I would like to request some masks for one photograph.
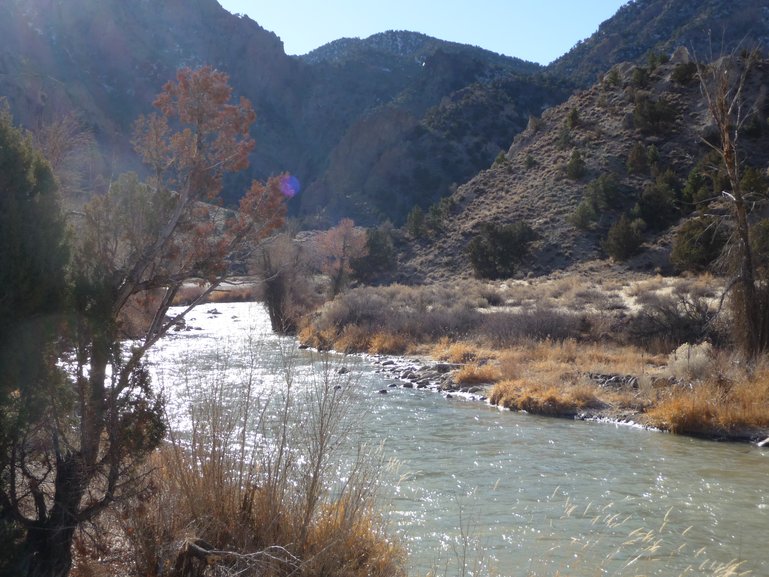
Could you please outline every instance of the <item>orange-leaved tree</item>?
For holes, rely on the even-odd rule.
[[[223,209],[218,202],[225,174],[245,168],[254,143],[248,132],[255,116],[248,100],[233,103],[227,76],[209,67],[179,70],[176,80],[167,84],[154,103],[159,112],[137,120],[133,144],[152,172],[145,183],[132,173],[119,178],[87,205],[76,235],[71,281],[73,318],[66,339],[73,353],[70,368],[61,375],[63,393],[51,394],[49,405],[39,412],[43,417],[15,434],[12,461],[5,470],[11,478],[3,501],[11,504],[7,511],[24,530],[22,575],[54,577],[67,575],[72,563],[71,549],[75,530],[123,496],[134,494],[142,486],[137,477],[137,464],[159,444],[164,433],[161,398],[154,390],[144,363],[146,352],[195,305],[229,276],[231,262],[243,257],[283,223],[285,210],[279,177],[249,187],[236,210]],[[197,302],[171,315],[169,310],[184,281],[197,278],[206,288]],[[130,347],[122,345],[127,336],[134,338]]]

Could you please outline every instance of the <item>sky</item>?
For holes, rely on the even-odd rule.
[[[628,0],[379,0],[375,2],[365,0],[219,0],[224,9],[236,14],[244,14],[281,38],[287,54],[304,54],[331,41],[345,37],[365,37],[389,30],[405,30],[422,33],[444,40],[474,45],[499,53],[546,65],[566,52],[579,41],[588,37],[597,30],[600,23],[612,16]]]

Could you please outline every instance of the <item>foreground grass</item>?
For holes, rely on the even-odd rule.
[[[724,347],[719,349],[706,345],[681,345],[705,340],[724,341],[723,327],[713,321],[718,282],[709,276],[688,279],[642,278],[632,282],[602,279],[592,283],[581,277],[564,277],[536,283],[525,281],[494,285],[468,283],[458,286],[405,287],[399,286],[355,289],[326,304],[301,330],[300,339],[307,346],[349,352],[422,355],[457,365],[453,375],[456,386],[487,385],[491,402],[502,407],[550,416],[604,418],[633,421],[676,433],[728,439],[756,439],[769,436],[769,368],[745,366]]]

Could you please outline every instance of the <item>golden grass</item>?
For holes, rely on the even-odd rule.
[[[323,330],[319,330],[310,324],[301,328],[298,335],[298,340],[302,345],[315,348],[319,350],[331,350],[338,336],[337,332],[334,328],[330,328]]]
[[[650,373],[661,373],[659,367],[665,363],[666,359],[665,355],[652,355],[633,347],[591,343],[578,343],[573,340],[555,342],[554,341],[529,342],[507,349],[500,354],[499,361],[504,378],[514,378],[520,375],[522,371],[549,379],[560,381],[563,375],[585,372],[627,374],[639,376]]]
[[[737,382],[726,382],[713,378],[701,384],[673,387],[667,393],[655,406],[648,411],[649,424],[677,433],[694,434],[733,434],[748,433],[752,430],[769,428],[769,367],[756,370],[752,375],[745,375]]]
[[[582,384],[566,384],[559,386],[551,383],[547,384],[542,384],[520,379],[499,382],[494,388],[490,396],[490,403],[513,410],[523,410],[536,414],[554,416],[571,416],[582,410],[590,408],[600,408],[604,405],[598,395],[598,387]]]
[[[236,479],[223,474],[218,463],[202,466],[192,455],[168,446],[154,454],[149,464],[152,494],[125,507],[121,520],[136,568],[143,574],[154,575],[159,560],[173,565],[174,555],[164,558],[162,547],[173,549],[170,541],[179,544],[186,538],[199,537],[224,549],[236,549],[253,557],[251,562],[262,574],[276,577],[294,575],[298,577],[320,575],[392,577],[403,577],[404,550],[384,532],[384,523],[375,511],[373,501],[357,501],[354,495],[323,505],[304,533],[300,531],[305,513],[303,502],[285,494],[282,487],[237,486]],[[266,551],[270,554],[260,558],[257,551]]]
[[[498,352],[484,347],[476,343],[465,341],[452,341],[445,337],[438,341],[432,348],[430,352],[431,356],[440,360],[456,364],[460,364],[485,361],[496,358]]]
[[[369,350],[371,342],[371,335],[368,331],[356,325],[347,325],[342,330],[340,334],[334,339],[333,346],[334,350],[346,353],[352,353],[365,352]]]
[[[409,347],[409,339],[402,335],[384,332],[378,332],[371,336],[370,343],[368,349],[371,354],[381,354],[396,355],[405,353]]]
[[[464,366],[458,371],[454,378],[457,383],[462,385],[495,383],[502,377],[498,367],[490,364],[486,364],[480,365],[475,363],[471,363]]]

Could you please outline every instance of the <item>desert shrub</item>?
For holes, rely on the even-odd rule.
[[[535,133],[539,131],[542,127],[544,125],[544,121],[539,117],[530,114],[528,119],[527,128],[526,130]]]
[[[530,243],[534,240],[535,234],[532,228],[526,223],[519,222],[507,225],[499,225],[491,223],[482,223],[480,233],[468,244],[468,254],[476,276],[482,278],[496,279],[511,277],[522,260],[528,255]]]
[[[676,116],[676,110],[662,97],[655,101],[648,92],[638,91],[635,98],[635,106],[633,114],[633,120],[635,128],[646,133],[662,133],[674,123]]]
[[[711,344],[707,342],[696,344],[685,343],[678,347],[674,352],[669,355],[667,366],[670,373],[673,377],[687,381],[698,380],[702,380],[711,375],[714,360],[713,357],[714,352]]]
[[[672,295],[650,292],[639,295],[637,301],[641,308],[637,313],[628,319],[624,326],[624,332],[631,343],[657,351],[668,351],[688,342],[699,342],[706,339],[715,342],[721,341],[722,337],[712,323],[714,315],[709,299],[699,294],[690,294],[684,291],[673,291]]]
[[[573,213],[568,218],[569,222],[577,228],[583,230],[587,230],[591,228],[598,218],[598,213],[594,204],[589,198],[583,198]]]
[[[531,311],[517,312],[494,312],[484,315],[483,321],[478,330],[478,335],[490,340],[494,346],[509,346],[527,340],[539,341],[549,339],[555,341],[562,341],[567,339],[576,338],[580,335],[584,320],[583,316],[549,309],[539,308]]]
[[[566,166],[566,173],[569,178],[575,180],[581,179],[586,173],[586,164],[578,149],[573,150],[569,161]]]
[[[633,146],[628,154],[626,162],[626,168],[630,174],[646,174],[648,171],[648,160],[645,147],[642,142],[637,141]]]
[[[637,220],[631,221],[626,215],[622,215],[610,228],[605,239],[601,245],[610,257],[618,261],[622,261],[626,260],[639,252],[642,244],[642,221]]]
[[[525,168],[530,169],[537,165],[537,162],[533,156],[529,153],[528,152],[524,160],[524,164]]]
[[[691,219],[684,223],[679,229],[674,238],[670,258],[671,263],[677,270],[697,272],[706,270],[720,255],[727,240],[726,230],[719,226],[720,218],[709,216],[704,216]]]
[[[673,70],[670,78],[679,85],[686,86],[693,84],[696,79],[697,69],[697,64],[694,62],[683,62],[676,65]]]

